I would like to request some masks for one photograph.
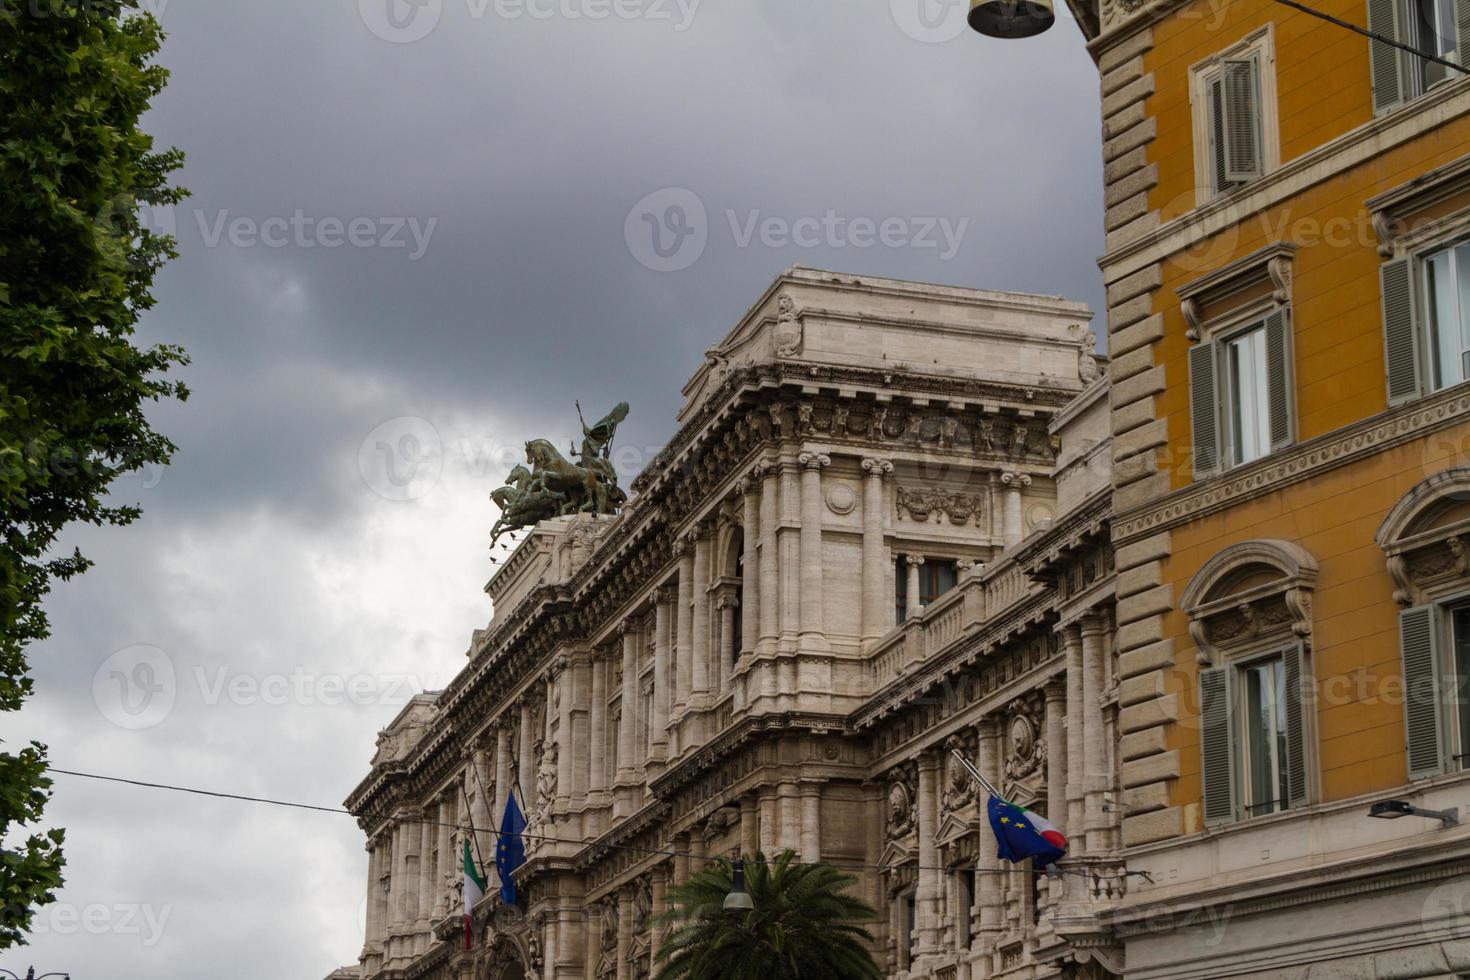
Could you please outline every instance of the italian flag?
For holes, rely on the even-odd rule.
[[[467,834],[464,840],[463,849],[463,864],[464,880],[463,887],[464,909],[465,950],[473,947],[473,910],[485,894],[486,884],[476,867],[472,854],[471,843]]]

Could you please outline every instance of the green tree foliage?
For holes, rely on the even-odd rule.
[[[732,888],[732,867],[721,861],[691,876],[686,884],[670,889],[666,897],[670,908],[658,918],[673,927],[656,955],[662,965],[657,980],[881,980],[882,975],[868,950],[873,938],[859,923],[876,917],[872,909],[847,892],[858,880],[827,864],[797,864],[789,849],[769,864],[762,855],[746,860],[746,884],[755,908],[750,912],[725,911],[722,904]]]
[[[108,487],[122,474],[168,461],[175,446],[151,428],[143,412],[149,402],[188,396],[183,385],[163,376],[187,359],[178,346],[135,347],[132,337],[139,315],[154,304],[150,292],[156,270],[175,254],[173,238],[151,232],[140,219],[139,208],[172,206],[184,193],[167,182],[183,160],[178,150],[156,151],[138,121],[165,84],[168,73],[153,62],[163,36],[155,19],[136,10],[138,0],[0,0],[0,710],[16,711],[32,690],[25,649],[50,633],[41,603],[53,583],[83,572],[90,563],[77,551],[58,553],[57,538],[70,522],[125,526],[139,517],[140,509],[108,499]],[[17,840],[12,827],[36,824],[50,795],[44,746],[34,743],[18,753],[0,755],[0,949],[15,944],[28,932],[35,909],[49,901],[62,879],[61,830]]]

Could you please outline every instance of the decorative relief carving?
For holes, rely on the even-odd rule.
[[[898,487],[896,505],[899,516],[907,516],[918,522],[927,522],[934,513],[946,516],[952,524],[963,526],[975,520],[983,526],[985,517],[986,498],[982,495],[964,493],[939,489],[912,489]]]
[[[1294,542],[1266,539],[1231,545],[1204,563],[1187,584],[1179,605],[1189,618],[1190,633],[1202,664],[1213,663],[1215,651],[1247,646],[1276,635],[1299,638],[1309,650],[1312,644],[1312,593],[1318,573],[1317,561]]]
[[[856,509],[858,498],[852,487],[842,483],[837,483],[830,487],[826,495],[826,504],[833,513],[844,516],[851,513]]]
[[[788,358],[799,356],[802,351],[804,335],[804,323],[793,299],[788,295],[782,294],[778,300],[778,308],[777,321],[772,335],[777,357]]]
[[[910,763],[897,768],[891,775],[887,798],[887,836],[890,841],[901,841],[915,832],[917,824],[917,769]]]

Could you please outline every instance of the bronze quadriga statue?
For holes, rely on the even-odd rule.
[[[627,494],[617,485],[617,475],[610,461],[611,446],[618,426],[630,414],[628,403],[620,403],[604,418],[590,427],[582,420],[583,439],[581,449],[571,448],[575,463],[562,455],[549,440],[537,439],[526,443],[527,462],[531,466],[517,465],[508,476],[506,485],[492,492],[491,497],[502,513],[492,532],[492,544],[505,532],[531,526],[549,518],[579,514],[612,514],[627,501]]]

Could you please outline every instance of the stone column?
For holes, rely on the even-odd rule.
[[[781,783],[778,790],[779,810],[779,826],[776,843],[778,852],[790,849],[801,855],[801,817],[799,791],[796,783]]]
[[[675,854],[673,858],[673,881],[676,886],[685,884],[690,878],[690,839],[688,834],[675,836],[673,841]]]
[[[664,863],[653,870],[651,876],[652,921],[651,928],[651,945],[654,957],[664,942],[668,927],[657,917],[665,911],[666,890],[668,882],[668,866]]]
[[[982,797],[979,817],[981,838],[989,846],[980,846],[977,864],[977,923],[976,938],[971,947],[986,954],[992,953],[1003,926],[1002,920],[1004,885],[1000,860],[993,843]],[[978,741],[977,769],[993,784],[999,781],[1001,724],[990,718],[984,718],[977,727]]]
[[[737,601],[735,595],[724,595],[717,601],[720,614],[720,632],[719,669],[716,687],[717,697],[727,691],[734,673],[735,647],[735,620]]]
[[[821,783],[803,783],[800,787],[800,853],[802,861],[817,862],[821,860],[821,822],[820,817]]]
[[[411,825],[404,816],[398,816],[394,823],[394,867],[391,882],[390,902],[391,906],[391,926],[389,935],[393,958],[397,959],[404,955],[404,940],[409,928],[409,918],[408,899],[410,890],[409,855],[409,833]]]
[[[1081,627],[1083,670],[1083,714],[1085,781],[1085,824],[1088,854],[1096,854],[1108,848],[1108,821],[1104,806],[1104,793],[1111,787],[1106,765],[1106,734],[1102,707],[1105,647],[1103,642],[1105,625],[1101,618],[1093,616],[1083,619]]]
[[[1082,641],[1079,627],[1074,624],[1064,628],[1062,632],[1065,660],[1067,735],[1067,831],[1075,836],[1069,841],[1073,854],[1081,854],[1085,847],[1084,822],[1085,776]]]
[[[668,725],[672,699],[670,684],[672,648],[672,607],[677,591],[661,586],[655,593],[654,643],[655,649],[653,716],[651,720],[649,753],[651,759],[662,760],[667,759],[668,737]]]
[[[761,848],[759,806],[759,799],[753,794],[749,793],[740,798],[740,845],[742,856],[748,857],[755,854]]]
[[[574,686],[574,672],[569,658],[561,657],[554,667],[557,714],[557,789],[554,809],[564,814],[571,800],[576,747],[572,737]]]
[[[489,820],[490,829],[498,832],[504,813],[513,778],[511,732],[509,720],[502,720],[497,726],[496,756],[495,805]],[[488,870],[491,878],[487,883],[493,888],[499,888],[500,879],[498,870],[492,857]],[[495,843],[499,839],[491,832],[487,841],[490,845],[484,854],[491,855],[496,853]]]
[[[592,662],[590,650],[578,654],[568,675],[571,679],[572,709],[572,723],[570,745],[572,751],[570,787],[564,791],[570,795],[572,807],[585,807],[588,786],[588,760],[591,740],[590,727],[590,697],[592,681]]]
[[[608,741],[608,720],[607,661],[600,651],[594,650],[591,656],[591,684],[589,770],[589,804],[602,805],[605,801],[604,796],[608,787],[607,745]]]
[[[372,954],[375,946],[381,943],[379,898],[381,894],[380,882],[381,872],[381,848],[378,836],[375,835],[367,839],[366,850],[368,857],[366,908],[365,941],[360,960]]]
[[[1032,484],[1031,476],[1019,473],[1004,473],[1001,479],[1006,488],[1004,507],[1004,543],[1006,548],[1012,548],[1024,538],[1022,502],[1022,490]]]
[[[617,980],[633,980],[630,959],[633,930],[634,903],[631,892],[626,888],[618,895],[618,906],[619,910],[617,948],[618,955],[617,972]]]
[[[868,649],[893,626],[893,604],[885,591],[887,556],[885,537],[886,508],[885,503],[885,477],[892,474],[894,467],[892,461],[868,457],[861,462],[865,473],[863,497],[862,580],[862,638],[864,649]]]
[[[799,464],[782,466],[780,473],[780,506],[782,527],[788,529],[778,534],[779,565],[782,571],[780,586],[780,628],[779,647],[784,652],[792,652],[798,647],[800,630],[800,592],[802,560],[800,531],[801,513],[798,482]],[[782,694],[790,693],[790,688],[784,684],[788,679],[784,662],[781,667]]]
[[[438,812],[436,805],[430,802],[423,811],[420,819],[418,876],[416,882],[416,906],[414,950],[417,955],[427,951],[431,935],[431,915],[434,904],[434,882],[438,868],[434,858],[434,848],[437,837],[434,815]]]
[[[911,618],[922,612],[919,568],[925,564],[925,558],[921,555],[907,555],[906,560],[906,617]]]
[[[760,607],[759,544],[760,513],[759,468],[738,485],[743,499],[743,551],[741,575],[742,644],[738,654],[742,658],[754,652],[760,628]]]
[[[446,881],[456,865],[453,852],[454,842],[452,832],[456,814],[456,799],[451,795],[440,797],[437,808],[437,826],[435,830],[437,836],[438,862],[431,874],[431,893],[433,897],[431,917],[436,922],[449,914],[449,895]]]
[[[921,955],[940,952],[942,922],[940,906],[942,882],[938,866],[939,857],[935,838],[938,827],[938,789],[941,767],[939,757],[933,752],[925,752],[918,760],[918,796],[917,813],[918,863],[920,867],[916,892],[916,904]]]
[[[637,621],[630,617],[621,623],[623,674],[618,749],[618,765],[617,782],[622,785],[636,784],[639,777],[636,744],[636,727],[638,707],[638,648],[639,634]]]
[[[998,541],[1003,540],[1004,534],[1003,516],[998,487],[1000,476],[995,472],[991,472],[988,479],[987,494],[987,506],[990,528],[990,535],[992,539]]]
[[[758,586],[759,635],[757,648],[760,653],[768,654],[776,649],[780,629],[778,595],[779,547],[777,533],[779,517],[779,466],[769,464],[760,470],[762,479],[759,526],[760,544]]]
[[[711,655],[710,644],[711,623],[710,618],[710,552],[712,543],[706,530],[702,526],[693,535],[694,548],[693,569],[693,633],[691,695],[691,705],[698,710],[707,709],[709,700]]]
[[[831,464],[831,457],[823,454],[802,453],[799,458],[801,468],[801,513],[800,544],[802,560],[800,566],[800,645],[803,650],[827,651],[828,645],[824,624],[823,563],[823,523],[822,470]]]
[[[535,751],[535,743],[538,737],[535,724],[535,710],[528,694],[521,702],[519,714],[520,732],[520,741],[517,774],[516,797],[522,812],[528,819],[535,802],[531,794],[535,793],[537,766]]]
[[[487,795],[491,785],[498,785],[498,780],[488,786],[484,773],[487,766],[487,752],[482,738],[475,741],[473,748],[466,753],[463,780],[464,795],[473,801],[468,811],[468,817],[475,830],[475,846],[483,850],[494,846],[493,836],[491,832],[493,828],[495,801]]]
[[[678,559],[679,572],[677,598],[677,654],[674,690],[674,714],[679,714],[689,703],[692,689],[694,626],[692,615],[694,596],[694,550],[691,542],[686,538],[675,542],[674,553]]]
[[[1058,679],[1048,684],[1045,690],[1045,714],[1047,759],[1047,816],[1063,835],[1067,833],[1069,804],[1067,799],[1068,777],[1068,734],[1065,726],[1067,706],[1066,687],[1065,681]]]
[[[759,815],[759,850],[769,858],[778,851],[778,831],[780,815],[779,811],[780,803],[776,788],[768,786],[760,790],[758,795]]]

